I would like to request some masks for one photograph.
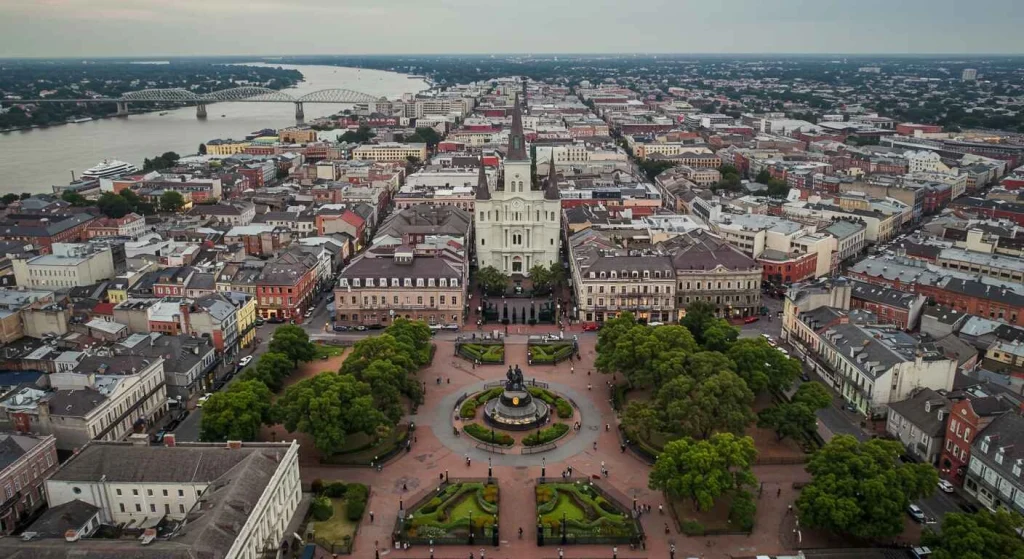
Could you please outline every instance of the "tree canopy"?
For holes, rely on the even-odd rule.
[[[904,449],[899,441],[875,439],[863,443],[848,435],[838,435],[811,457],[806,467],[813,480],[804,487],[796,503],[802,520],[808,526],[867,539],[890,538],[902,533],[905,510],[912,500],[928,496],[933,492],[938,481],[936,470],[929,464],[906,464],[896,460]]]
[[[680,376],[673,379],[659,389],[656,397],[657,407],[663,411],[662,425],[670,432],[704,440],[716,432],[731,432],[739,434],[755,419],[752,409],[754,394],[737,374],[726,369],[699,381],[687,376]]]
[[[737,437],[728,433],[719,433],[706,440],[701,441],[685,438],[669,442],[657,459],[649,477],[649,485],[651,489],[663,490],[673,497],[690,499],[695,509],[707,511],[712,508],[716,499],[733,490],[756,485],[757,481],[750,468],[758,455],[751,437]]]
[[[168,190],[163,193],[160,198],[160,206],[162,211],[173,213],[179,212],[184,207],[185,203],[184,197],[178,191]]]
[[[685,372],[685,363],[687,358],[698,351],[698,346],[687,330],[678,326],[667,325],[652,327],[637,323],[633,315],[627,312],[606,322],[598,334],[596,368],[604,373],[621,372],[635,387],[660,386],[672,378]]]
[[[800,374],[801,367],[800,362],[787,356],[773,347],[763,337],[759,336],[755,338],[746,338],[735,341],[725,353],[736,365],[736,370],[754,392],[759,392],[767,389],[781,390],[789,387]]]
[[[268,347],[268,351],[284,354],[292,361],[294,366],[298,366],[299,362],[305,362],[312,361],[316,354],[316,348],[309,340],[308,333],[298,325],[281,325],[275,329]]]
[[[493,266],[486,266],[479,269],[475,275],[477,283],[486,293],[494,295],[504,292],[510,278]]]
[[[398,317],[381,335],[360,340],[354,346],[352,352],[344,362],[339,373],[352,375],[358,380],[368,383],[371,388],[371,394],[379,409],[383,411],[392,422],[397,422],[404,412],[400,396],[404,395],[417,402],[421,401],[423,392],[421,382],[415,375],[418,370],[429,362],[431,355],[431,334],[428,326],[422,321],[413,321]]]
[[[832,397],[826,388],[819,383],[808,382],[800,385],[790,402],[781,402],[762,411],[759,415],[759,426],[773,429],[779,440],[788,437],[796,437],[815,431],[817,424],[816,411],[830,405]]]
[[[356,380],[352,375],[325,373],[303,380],[289,387],[277,402],[273,414],[289,432],[299,431],[311,435],[318,450],[328,455],[338,452],[344,446],[347,434],[361,432],[374,437],[378,425],[388,425],[388,418],[374,403],[369,384]]]
[[[947,513],[943,519],[941,533],[927,532],[923,535],[922,543],[932,549],[934,559],[1024,559],[1024,540],[1020,536],[1018,531],[1024,528],[1024,517],[1016,513],[1004,510],[993,513],[983,509],[976,513]]]
[[[144,160],[143,169],[144,172],[164,170],[173,167],[179,161],[180,157],[176,152],[166,152],[161,155],[157,156],[152,159],[147,158]]]
[[[359,143],[365,143],[370,141],[375,135],[370,127],[366,125],[360,125],[356,131],[350,130],[338,136],[338,142]]]
[[[257,440],[261,425],[271,422],[271,401],[272,395],[269,388],[263,383],[256,380],[242,380],[232,384],[224,391],[214,393],[204,405],[200,428],[200,439],[209,442],[230,440],[251,441]]]
[[[286,354],[271,351],[262,355],[254,365],[247,368],[239,377],[243,380],[255,380],[261,382],[274,392],[278,391],[282,387],[284,379],[291,375],[295,367],[295,363]]]

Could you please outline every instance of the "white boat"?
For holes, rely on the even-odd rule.
[[[90,117],[83,117],[79,118],[69,119],[68,122],[73,123],[79,123],[88,122],[94,120]]]
[[[117,160],[104,160],[103,162],[83,172],[82,179],[109,178],[136,172],[140,170],[132,164]]]

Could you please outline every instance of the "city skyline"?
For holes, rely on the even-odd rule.
[[[527,54],[531,53],[842,54],[933,54],[994,55],[1024,54],[1024,41],[1017,32],[1024,18],[1011,0],[981,0],[965,11],[960,2],[912,0],[896,4],[875,0],[853,4],[836,4],[798,0],[739,0],[710,4],[689,0],[636,6],[622,0],[597,0],[580,6],[560,6],[535,0],[478,3],[467,0],[446,0],[439,5],[400,0],[383,5],[364,0],[350,0],[342,5],[324,0],[305,0],[300,6],[279,0],[222,0],[215,2],[180,0],[172,10],[153,0],[128,1],[122,0],[11,0],[0,7],[0,51],[7,57],[84,57],[309,54]]]

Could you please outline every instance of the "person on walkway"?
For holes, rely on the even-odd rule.
[[[594,441],[593,444],[593,450],[596,451],[597,449],[597,441]]]
[[[780,497],[781,495],[781,486],[780,486],[777,491],[777,497]]]
[[[658,507],[659,510],[659,514],[664,514],[663,507],[662,503],[661,505],[660,503]]]
[[[573,374],[574,374],[574,367],[572,364],[570,367],[570,373]]]
[[[471,459],[469,455],[467,453],[466,456],[466,463],[467,467],[471,466]]]
[[[370,523],[372,524],[374,520],[374,512],[371,510],[369,513]]]
[[[591,391],[592,390],[592,386],[589,382],[588,384],[588,391]]]
[[[407,483],[405,482],[403,482],[403,491],[407,491]]]

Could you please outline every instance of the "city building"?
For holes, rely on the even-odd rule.
[[[51,435],[31,435],[7,433],[0,432],[0,487],[3,491],[3,500],[0,504],[0,534],[10,536],[16,529],[23,528],[26,520],[31,518],[47,503],[44,482],[58,468],[58,459],[55,438]]]
[[[116,274],[113,248],[109,246],[87,244],[53,243],[50,253],[30,258],[12,258],[17,285],[30,288],[41,287],[57,288],[90,285],[100,281],[113,278]]]
[[[133,239],[137,238],[145,232],[145,217],[134,213],[130,213],[119,218],[100,217],[86,226],[86,239],[109,237],[125,237]]]
[[[992,512],[1004,507],[1018,513],[1024,513],[1024,482],[1021,477],[1024,466],[1024,417],[1011,413],[1005,413],[995,418],[975,439],[971,446],[970,460],[964,484],[964,489]]]
[[[890,403],[886,425],[886,431],[901,441],[910,455],[925,463],[937,466],[943,447],[947,422],[950,415],[951,402],[944,396],[928,388],[923,388],[905,400]]]
[[[998,393],[985,384],[979,384],[948,394],[952,402],[949,420],[946,425],[945,440],[939,463],[940,470],[949,481],[963,486],[970,461],[972,445],[979,434],[998,416],[1012,412],[1015,407]]]
[[[514,106],[508,153],[505,160],[500,189],[491,189],[481,162],[479,173],[475,206],[475,232],[477,263],[480,268],[491,266],[519,280],[525,277],[534,265],[548,266],[559,261],[561,205],[557,177],[553,166],[543,189],[533,187],[530,158],[527,151],[520,104],[517,100]]]
[[[46,492],[52,508],[72,505],[85,511],[80,515],[69,514],[62,522],[49,517],[33,538],[0,538],[0,555],[14,559],[66,557],[70,554],[113,559],[193,559],[197,557],[244,559],[279,556],[281,549],[289,546],[294,534],[286,531],[296,513],[301,496],[297,441],[282,443],[181,443],[160,447],[141,444],[93,442],[65,463],[46,483]],[[136,538],[110,538],[78,537],[94,515],[104,525],[138,525],[141,535]],[[65,535],[70,529],[76,537],[69,541]]]
[[[303,313],[314,303],[312,298],[317,282],[316,273],[319,261],[312,255],[284,252],[266,263],[255,282],[257,305],[261,317],[266,319],[303,321]]]
[[[427,157],[427,147],[425,143],[414,143],[406,144],[391,142],[374,144],[364,144],[352,150],[352,159],[380,162],[396,162],[405,163],[409,157],[413,157],[420,161],[425,161]]]
[[[81,241],[87,238],[86,231],[89,224],[98,218],[88,213],[79,213],[70,215],[50,214],[43,215],[23,214],[9,214],[0,218],[0,241],[25,241],[39,247],[43,254],[49,254],[54,243],[73,243]]]

